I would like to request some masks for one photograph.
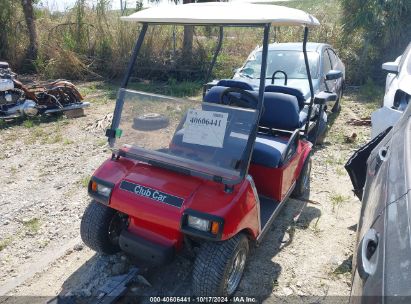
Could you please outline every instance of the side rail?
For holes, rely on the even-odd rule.
[[[288,162],[292,157],[295,153],[297,149],[300,136],[300,130],[298,129],[296,129],[292,134],[288,141],[286,148],[283,153],[280,161],[280,165],[282,165]]]

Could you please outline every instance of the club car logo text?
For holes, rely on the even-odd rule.
[[[183,203],[183,199],[169,194],[164,193],[160,191],[147,187],[137,184],[126,181],[122,181],[120,185],[120,189],[131,192],[139,196],[145,197],[153,200],[171,205],[176,207],[180,207]]]

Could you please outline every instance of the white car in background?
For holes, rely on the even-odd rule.
[[[411,42],[410,42],[403,54],[397,58],[394,62],[387,62],[382,65],[382,69],[388,72],[386,79],[385,93],[382,107],[376,111],[372,113],[371,119],[372,123],[372,136],[373,138],[383,131],[397,122],[408,104],[409,99],[404,91],[409,88],[411,90],[411,83],[409,83],[411,72]]]

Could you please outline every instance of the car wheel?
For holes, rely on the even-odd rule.
[[[310,186],[311,164],[311,153],[310,153],[305,160],[299,176],[296,182],[296,185],[292,195],[295,198],[304,198],[309,192]]]
[[[120,251],[119,243],[118,243],[120,234],[127,224],[127,216],[119,213],[115,210],[93,200],[86,209],[82,218],[80,229],[81,238],[86,245],[97,252],[107,254],[113,254]]]
[[[323,111],[322,118],[317,125],[309,132],[308,139],[310,142],[318,144],[323,144],[325,140],[327,132],[327,114]],[[317,133],[318,130],[318,136],[316,139]]]
[[[238,287],[244,271],[247,258],[249,251],[248,237],[241,233],[228,240],[219,242],[210,242],[204,243],[201,247],[194,264],[192,285],[193,283],[193,291],[195,295],[204,296],[222,296],[227,297],[232,296]]]
[[[169,119],[165,116],[160,114],[154,113],[150,113],[134,118],[133,128],[138,130],[147,131],[156,130],[164,128],[168,126],[169,124]]]

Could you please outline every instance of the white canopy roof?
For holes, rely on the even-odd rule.
[[[315,17],[300,10],[281,6],[274,5],[241,3],[242,4],[215,2],[197,3],[170,6],[154,7],[139,11],[126,17],[122,17],[123,20],[130,21],[135,21],[144,23],[181,24],[194,24],[198,25],[205,24],[261,24],[270,23],[274,25],[319,25],[318,21]]]

